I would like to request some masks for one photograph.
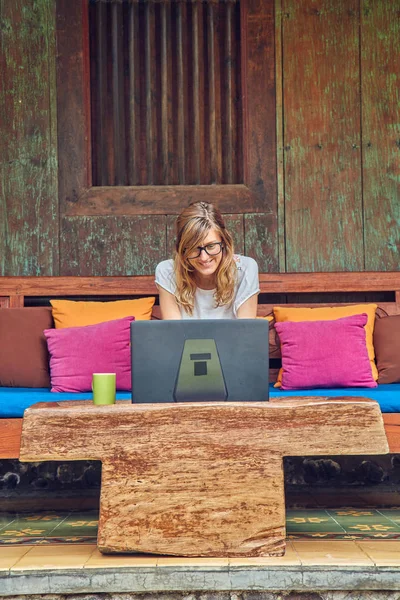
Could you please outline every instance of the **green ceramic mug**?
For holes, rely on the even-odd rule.
[[[92,383],[93,397],[93,403],[97,405],[106,405],[115,404],[116,400],[116,373],[93,373]]]

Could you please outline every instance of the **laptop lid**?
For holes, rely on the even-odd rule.
[[[131,326],[132,402],[139,403],[218,401],[267,401],[269,396],[269,353],[268,349],[269,325],[268,321],[260,319],[184,320],[146,321],[132,321]]]

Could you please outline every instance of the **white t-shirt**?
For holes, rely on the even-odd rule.
[[[258,273],[258,266],[255,260],[249,257],[236,255],[234,256],[237,267],[237,281],[235,287],[233,304],[215,307],[215,290],[205,290],[197,288],[195,295],[193,315],[189,315],[181,306],[180,309],[182,319],[232,319],[237,318],[237,313],[240,306],[252,296],[260,291]],[[176,290],[176,282],[174,270],[174,261],[171,259],[160,262],[157,266],[155,273],[155,283],[162,288],[174,295]]]

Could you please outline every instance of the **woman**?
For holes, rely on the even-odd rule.
[[[250,257],[234,255],[232,238],[226,228],[220,211],[211,204],[196,201],[184,209],[178,217],[176,222],[177,234],[175,258],[159,263],[156,268],[155,281],[159,291],[161,314],[163,319],[219,319],[256,318],[259,287],[257,263]]]

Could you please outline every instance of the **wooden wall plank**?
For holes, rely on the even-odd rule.
[[[165,258],[166,234],[166,221],[164,216],[139,216],[134,218],[106,217],[91,218],[83,217],[63,218],[61,222],[60,251],[61,257],[60,270],[62,275],[79,275],[83,276],[92,275],[149,275],[154,274],[156,264]]]
[[[56,5],[57,47],[57,110],[59,165],[59,194],[60,210],[62,214],[67,206],[77,204],[82,190],[89,186],[91,182],[90,162],[87,152],[89,143],[87,91],[86,79],[89,75],[86,71],[86,44],[84,36],[84,19],[83,2],[77,1],[72,3],[68,0],[57,0]],[[107,150],[108,175],[114,171],[112,143],[108,143]],[[110,133],[106,131],[106,139],[111,140]],[[111,94],[111,85],[107,89]]]
[[[276,176],[277,194],[278,238],[279,272],[286,272],[286,255],[285,232],[285,200],[284,177],[284,125],[283,102],[283,89],[282,85],[283,79],[283,70],[282,59],[283,55],[282,32],[282,4],[283,0],[275,0],[275,45],[276,109],[276,127],[277,161],[277,172]]]
[[[243,58],[242,65],[242,93],[244,97],[244,155],[245,169],[244,178],[258,200],[259,212],[271,212],[276,215],[277,209],[276,163],[276,104],[275,81],[275,43],[274,0],[249,0],[241,4]],[[274,251],[277,255],[277,247]]]
[[[244,219],[245,243],[244,253],[248,256],[251,256],[257,261],[260,272],[268,273],[269,272],[279,272],[279,268],[277,252],[277,217],[273,214],[245,214]]]
[[[400,270],[400,90],[399,61],[400,19],[400,0],[381,1],[363,0],[361,15],[361,50],[363,117],[362,125],[363,133],[363,167],[365,262],[367,270]]]
[[[57,159],[55,90],[54,83],[55,61],[55,23],[54,4],[52,0],[0,0],[1,34],[0,64],[2,84],[0,111],[1,133],[0,182],[0,275],[49,275],[58,273]]]
[[[361,174],[360,124],[359,15],[359,0],[284,0],[282,4],[283,14],[283,77],[285,172],[285,202],[287,271],[311,271],[364,270]]]

